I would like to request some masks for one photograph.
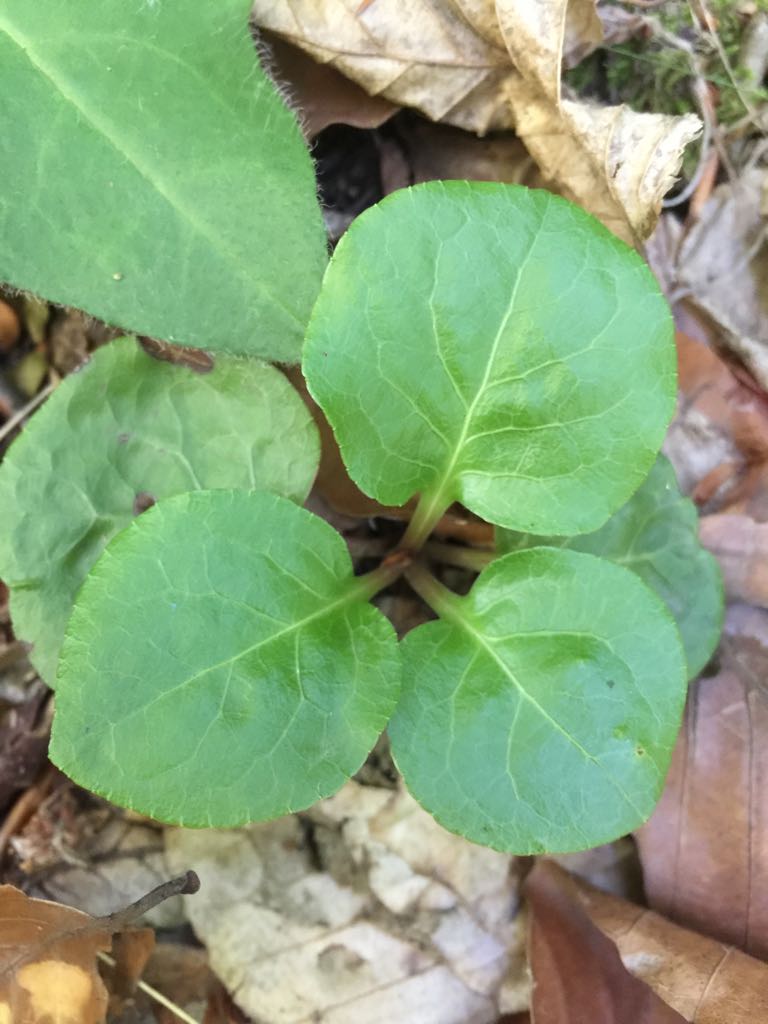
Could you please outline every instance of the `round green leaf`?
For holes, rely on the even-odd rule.
[[[223,0],[185,4],[159,0],[4,0],[0,6],[0,166],[0,279],[63,304],[74,305],[127,330],[185,344],[296,363],[310,310],[317,294],[326,260],[326,245],[312,164],[297,123],[259,63],[249,31],[249,0]]]
[[[643,823],[660,795],[680,721],[685,695],[685,663],[677,632],[667,608],[632,572],[591,555],[539,547],[500,558],[481,574],[467,598],[445,597],[439,609],[444,619],[414,629],[403,642],[403,694],[390,727],[394,757],[411,792],[445,827],[479,843],[521,854],[584,849],[612,840]]]
[[[127,337],[98,350],[83,368],[63,381],[13,445],[0,467],[0,577],[12,588],[11,611],[17,636],[33,644],[31,659],[44,679],[52,684],[65,627],[77,589],[107,542],[152,502],[177,493],[204,488],[266,488],[300,502],[306,498],[317,468],[320,452],[316,429],[302,400],[279,371],[255,361],[219,356],[212,372],[204,374],[153,359]]]
[[[698,541],[698,515],[694,504],[680,493],[673,468],[664,456],[660,456],[648,477],[631,499],[596,532],[571,538],[541,537],[499,529],[496,534],[499,551],[505,553],[542,545],[563,547],[604,557],[637,573],[666,603],[676,620],[687,658],[689,679],[697,676],[711,657],[718,643],[723,620],[723,594],[721,573],[716,560]]]
[[[395,707],[400,683],[399,654],[394,629],[368,601],[365,582],[355,578],[344,541],[328,524],[286,500],[263,492],[193,492],[161,502],[120,534],[105,551],[80,590],[62,651],[51,752],[53,761],[79,783],[118,803],[162,820],[194,827],[229,827],[297,811],[336,791],[362,763]]]
[[[650,271],[637,254],[581,209],[549,193],[493,183],[436,182],[397,192],[360,216],[342,239],[331,261],[308,328],[303,365],[309,388],[331,422],[351,476],[366,493],[386,504],[401,505],[418,491],[437,512],[456,499],[488,521],[519,530],[570,534],[595,529],[632,494],[650,469],[674,410],[677,383],[671,314]]]

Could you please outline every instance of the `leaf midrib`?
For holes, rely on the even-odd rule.
[[[353,585],[357,582],[353,579],[349,590],[342,597],[305,617],[263,638],[246,648],[218,662],[208,666],[181,681],[171,688],[161,691],[149,702],[131,710],[125,718],[139,713],[143,714],[155,704],[193,684],[208,674],[231,665],[264,647],[293,633],[300,631],[308,625],[361,598],[364,591],[362,587]]]
[[[518,679],[503,659],[493,648],[492,644],[474,626],[470,619],[462,614],[458,608],[452,613],[448,609],[448,615],[453,622],[467,633],[476,643],[498,666],[520,695],[526,701],[587,760],[598,768],[616,788],[635,813],[643,820],[645,815],[601,761],[582,746],[576,738],[572,735],[532,696]],[[561,635],[570,631],[549,631],[554,635]],[[589,633],[579,633],[597,639],[601,639]],[[505,639],[499,636],[499,640]]]
[[[22,52],[32,65],[53,87],[66,102],[90,125],[92,129],[112,147],[119,156],[126,160],[147,183],[172,209],[191,230],[205,240],[248,290],[255,289],[261,293],[265,300],[278,306],[302,334],[305,326],[292,310],[288,308],[280,297],[270,293],[257,275],[250,274],[235,255],[227,247],[222,236],[196,215],[192,207],[186,202],[158,176],[157,170],[150,167],[119,136],[112,125],[89,106],[87,102],[71,83],[64,80],[59,69],[54,69],[42,59],[29,39],[4,16],[0,15],[0,30]]]
[[[440,507],[440,503],[445,501],[445,494],[450,484],[452,475],[458,463],[464,446],[467,440],[476,409],[484,397],[497,355],[504,333],[515,310],[515,304],[523,275],[530,261],[541,231],[541,224],[531,240],[527,253],[518,267],[507,307],[502,316],[487,359],[482,379],[471,402],[466,409],[461,428],[452,453],[438,484],[432,491],[432,497],[428,500],[431,512]]]

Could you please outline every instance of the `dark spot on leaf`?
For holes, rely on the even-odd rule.
[[[131,437],[131,433],[122,432],[117,436],[118,443],[123,444],[127,443]]]
[[[606,680],[606,684],[610,689],[614,688],[616,682],[612,679],[608,679]]]
[[[635,752],[638,757],[646,756],[645,755],[646,751],[643,747],[637,746]]]
[[[143,491],[136,494],[133,504],[133,513],[136,517],[153,506],[156,502],[156,498],[148,492],[143,492]]]

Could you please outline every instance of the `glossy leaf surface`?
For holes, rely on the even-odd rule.
[[[420,491],[433,513],[457,500],[490,522],[528,532],[576,533],[596,529],[630,496],[651,467],[674,409],[676,370],[670,313],[653,277],[639,256],[578,207],[549,193],[493,183],[439,182],[397,192],[357,218],[336,249],[309,325],[303,363],[310,390],[332,424],[352,478],[367,494],[386,504],[400,505]]]
[[[68,0],[67,4],[5,0],[0,5],[0,176],[0,279],[60,303],[72,305],[129,330],[178,343],[296,362],[307,318],[318,290],[327,254],[312,166],[295,119],[259,65],[248,28],[248,0],[182,5],[161,0]]]
[[[115,539],[92,570],[78,596],[62,651],[51,753],[54,762],[78,782],[118,803],[159,819],[195,827],[229,827],[298,810],[336,791],[362,763],[394,709],[400,685],[400,659],[394,630],[381,613],[366,601],[365,583],[355,579],[345,543],[325,522],[286,500],[266,493],[213,491],[180,495],[157,505]]]
[[[479,843],[522,854],[583,849],[606,842],[632,830],[648,817],[660,794],[680,721],[685,694],[685,662],[673,619],[660,599],[630,571],[584,553],[539,548],[503,556],[483,572],[466,598],[444,595],[438,609],[443,619],[415,628],[403,642],[403,695],[390,727],[394,757],[411,792],[445,827]]]
[[[204,374],[153,359],[127,337],[98,350],[82,369],[66,378],[12,446],[0,468],[0,576],[12,589],[11,612],[17,636],[33,644],[32,660],[45,680],[53,686],[59,649],[76,591],[107,542],[152,502],[181,492],[203,488],[266,488],[301,502],[307,497],[319,460],[317,432],[303,402],[278,370],[256,361],[219,356],[211,373]]]
[[[698,541],[698,514],[692,502],[680,494],[672,465],[661,455],[647,479],[629,501],[598,532],[569,538],[541,537],[498,529],[497,545],[500,552],[504,553],[542,545],[563,547],[604,557],[637,573],[665,602],[676,619],[687,658],[689,677],[694,678],[707,663],[717,645],[722,625],[723,605],[721,572],[715,559]]]

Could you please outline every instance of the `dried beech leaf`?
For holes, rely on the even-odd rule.
[[[580,901],[569,876],[552,861],[539,860],[526,881],[524,890],[531,910],[528,951],[533,980],[532,1009],[536,1024],[629,1024],[684,1024],[684,1019],[660,999],[647,984],[632,975],[622,962],[615,944],[592,922]]]
[[[576,885],[583,905],[593,922],[615,942],[626,966],[638,977],[647,982],[662,999],[692,1024],[755,1024],[768,1020],[768,965],[733,948],[679,927],[654,912],[599,891],[578,880]],[[635,1024],[633,1019],[625,1024]]]
[[[0,886],[0,1024],[104,1024],[107,1005],[107,994],[96,967],[97,953],[111,949],[110,935],[102,923],[79,911],[59,904],[30,898],[13,886]]]
[[[768,670],[768,612],[744,606],[733,606],[727,617],[720,674],[699,680],[690,696],[683,731],[678,742],[665,792],[650,822],[638,834],[645,875],[645,886],[652,907],[666,916],[762,958],[768,957],[768,810],[764,796],[768,782],[768,693],[764,687]],[[768,1019],[755,1015],[752,1020]]]
[[[377,128],[397,112],[397,106],[378,96],[369,96],[362,88],[330,66],[313,60],[307,53],[277,37],[264,38],[268,48],[268,70],[281,88],[281,93],[298,115],[303,131],[308,139],[313,139],[325,128],[333,124],[344,124],[360,128]]]
[[[576,200],[629,242],[649,235],[657,218],[662,198],[673,182],[685,145],[697,135],[701,124],[693,114],[678,118],[560,99],[560,72],[564,51],[570,61],[596,44],[601,31],[593,0],[483,0],[417,0],[406,8],[395,0],[379,0],[362,8],[358,0],[295,0],[290,4],[255,0],[255,21],[308,51],[316,60],[331,64],[373,94],[419,109],[433,120],[445,121],[479,133],[514,127],[549,180],[568,197]]]

